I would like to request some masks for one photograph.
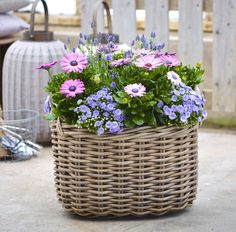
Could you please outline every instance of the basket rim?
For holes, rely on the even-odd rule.
[[[118,137],[126,135],[135,133],[138,137],[138,134],[142,134],[149,130],[150,130],[150,132],[156,131],[154,132],[165,133],[168,129],[171,134],[179,133],[180,132],[184,133],[184,131],[194,130],[198,128],[199,126],[198,124],[191,126],[178,127],[176,126],[165,126],[167,125],[154,127],[148,126],[143,126],[131,128],[125,128],[121,131],[117,133],[113,133],[105,132],[104,134],[100,135],[94,133],[89,131],[89,130],[84,128],[80,128],[75,125],[69,124],[64,122],[60,122],[60,120],[54,120],[49,122],[52,130],[52,126],[56,127],[56,129],[58,133],[64,136],[72,136],[78,133],[78,131],[83,135],[94,137],[96,137],[96,139],[102,139],[110,137]]]

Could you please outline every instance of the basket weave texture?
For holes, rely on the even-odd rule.
[[[141,216],[149,214],[158,215],[164,214],[170,211],[180,210],[192,205],[192,203],[196,196],[197,182],[197,126],[192,128],[160,127],[155,128],[143,127],[125,130],[119,134],[107,134],[99,136],[91,133],[84,129],[79,129],[75,127],[64,123],[52,122],[51,127],[53,150],[55,161],[55,178],[57,193],[59,200],[62,204],[64,209],[83,216],[121,216],[130,215]]]

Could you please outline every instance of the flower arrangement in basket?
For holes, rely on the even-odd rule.
[[[206,118],[204,107],[205,98],[195,88],[202,80],[203,71],[199,63],[194,67],[183,66],[174,53],[166,52],[161,52],[164,46],[155,43],[155,33],[152,32],[150,42],[142,35],[138,35],[129,50],[123,50],[114,43],[112,35],[107,35],[108,44],[101,44],[101,33],[94,40],[89,36],[80,34],[79,48],[71,50],[67,49],[67,54],[60,61],[42,65],[39,69],[46,69],[51,77],[46,89],[49,95],[45,103],[46,118],[51,121],[52,142],[55,161],[55,179],[58,198],[66,210],[84,216],[102,216],[109,215],[118,216],[131,215],[140,216],[150,214],[159,215],[175,210],[181,210],[191,205],[196,196],[197,182],[197,124]],[[58,63],[61,67],[63,72],[55,75],[51,75],[51,67]]]
[[[49,64],[42,65],[39,69],[47,69],[51,78],[46,89],[50,96],[46,100],[45,105],[46,119],[53,120],[59,118],[64,122],[75,125],[79,128],[85,128],[92,132],[100,135],[107,132],[112,133],[119,133],[125,128],[132,128],[146,125],[154,127],[165,125],[169,126],[173,125],[179,127],[188,126],[192,126],[200,122],[206,118],[206,112],[204,109],[205,98],[195,88],[202,80],[203,71],[199,63],[195,67],[183,66],[174,53],[166,52],[162,54],[163,45],[159,45],[154,42],[155,37],[155,33],[151,33],[151,38],[148,42],[143,35],[138,35],[132,43],[130,50],[121,50],[118,45],[112,43],[113,37],[108,35],[108,44],[100,44],[100,35],[95,39],[85,35],[80,34],[80,42],[78,48],[68,52],[58,63],[60,64],[63,72],[52,76],[50,68],[57,63],[56,61]]]

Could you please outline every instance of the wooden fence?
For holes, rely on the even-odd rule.
[[[203,27],[203,12],[211,12],[213,16],[213,31],[210,37],[213,38],[212,53],[210,57],[212,60],[211,85],[210,91],[208,88],[208,100],[211,101],[210,110],[216,115],[217,111],[220,115],[228,113],[236,119],[236,26],[236,1],[232,0],[148,0],[109,0],[113,11],[113,31],[119,34],[122,42],[129,44],[137,34],[136,23],[136,7],[145,9],[145,34],[149,35],[151,31],[155,31],[159,35],[158,39],[168,45],[170,40],[169,21],[169,11],[174,9],[179,11],[178,36],[178,55],[184,64],[188,64],[193,65],[203,60],[204,47],[203,36],[204,38]],[[80,0],[82,31],[86,33],[90,32],[90,24],[92,16],[92,10],[96,0]],[[104,23],[103,20],[103,12],[101,8],[98,15],[98,25],[99,31],[103,30]],[[201,90],[205,91],[203,85]]]

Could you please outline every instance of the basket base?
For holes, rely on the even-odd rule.
[[[193,206],[193,201],[191,202],[189,202],[183,206],[182,207],[164,211],[160,209],[155,212],[156,211],[152,209],[152,211],[138,211],[126,212],[113,212],[109,211],[105,212],[95,212],[91,213],[91,211],[81,211],[77,209],[72,209],[64,207],[63,206],[64,211],[68,213],[73,215],[77,215],[81,217],[97,218],[100,217],[108,218],[121,217],[128,217],[126,216],[135,217],[142,217],[159,216],[176,214],[180,213]]]

